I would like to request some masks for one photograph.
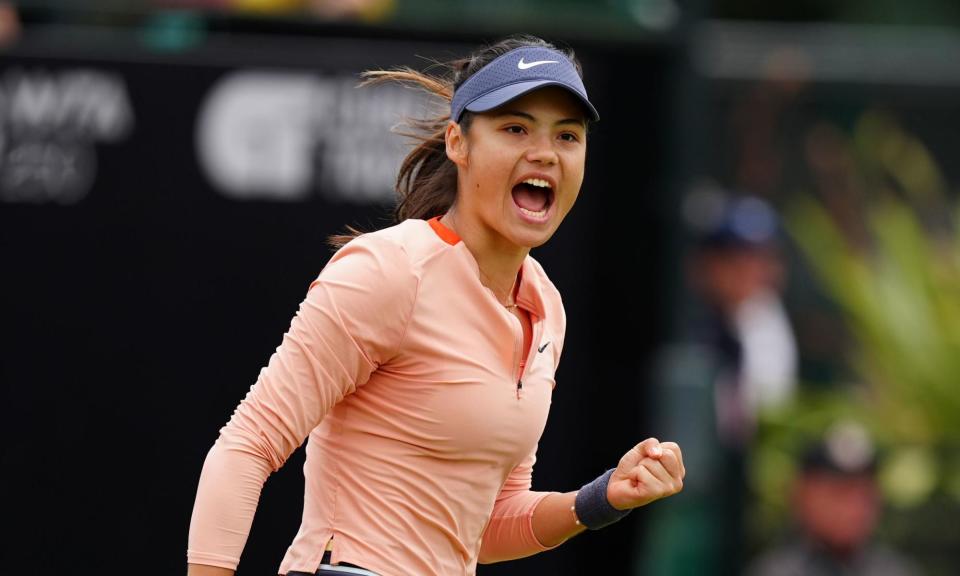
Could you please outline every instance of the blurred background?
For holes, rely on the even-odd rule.
[[[422,69],[507,34],[526,31],[575,48],[585,67],[587,87],[603,118],[591,131],[586,179],[577,205],[551,242],[534,252],[564,296],[568,318],[567,342],[534,480],[535,489],[572,490],[612,465],[635,442],[652,435],[682,443],[689,472],[684,492],[535,558],[479,568],[480,575],[587,574],[672,575],[747,574],[956,574],[960,563],[960,211],[960,4],[952,0],[762,2],[751,0],[101,0],[0,1],[0,376],[2,399],[0,573],[37,573],[67,569],[106,573],[182,574],[195,487],[206,452],[284,334],[308,286],[331,255],[324,239],[349,224],[369,229],[389,225],[393,180],[406,144],[388,128],[437,104],[397,86],[355,89],[361,70],[407,65]],[[302,452],[267,482],[239,573],[273,574],[300,522]]]

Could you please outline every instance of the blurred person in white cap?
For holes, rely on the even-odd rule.
[[[832,427],[821,440],[810,445],[800,457],[800,467],[793,489],[791,502],[796,524],[787,541],[757,558],[748,571],[748,576],[920,576],[920,570],[900,552],[875,540],[874,531],[880,516],[882,505],[876,476],[878,460],[871,438],[863,428],[851,422],[843,422]]]

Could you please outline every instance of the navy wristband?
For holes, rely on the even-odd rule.
[[[610,469],[598,478],[582,487],[578,492],[575,499],[575,513],[579,522],[591,530],[596,530],[617,522],[629,513],[631,509],[623,510],[618,510],[611,505],[607,498],[607,485],[615,469]]]

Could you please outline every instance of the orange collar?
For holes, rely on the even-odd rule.
[[[451,245],[454,245],[461,241],[461,239],[456,232],[451,229],[440,222],[441,216],[436,216],[428,221],[429,224],[439,237],[447,243]]]

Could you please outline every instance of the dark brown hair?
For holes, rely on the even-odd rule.
[[[570,48],[559,48],[540,38],[528,35],[515,35],[481,48],[465,58],[437,64],[440,73],[422,72],[408,68],[368,71],[363,74],[362,86],[387,82],[398,82],[418,88],[441,100],[444,105],[440,114],[424,118],[406,118],[397,131],[417,144],[402,162],[396,182],[397,202],[393,215],[396,224],[410,218],[427,219],[446,213],[455,201],[457,190],[457,167],[446,157],[445,130],[450,119],[449,107],[454,91],[476,72],[500,56],[521,47],[542,47],[559,51],[568,57],[582,77],[581,65]],[[348,226],[349,233],[331,236],[327,241],[336,250],[364,232]],[[459,124],[464,133],[468,131],[472,118],[472,112],[465,111]]]

